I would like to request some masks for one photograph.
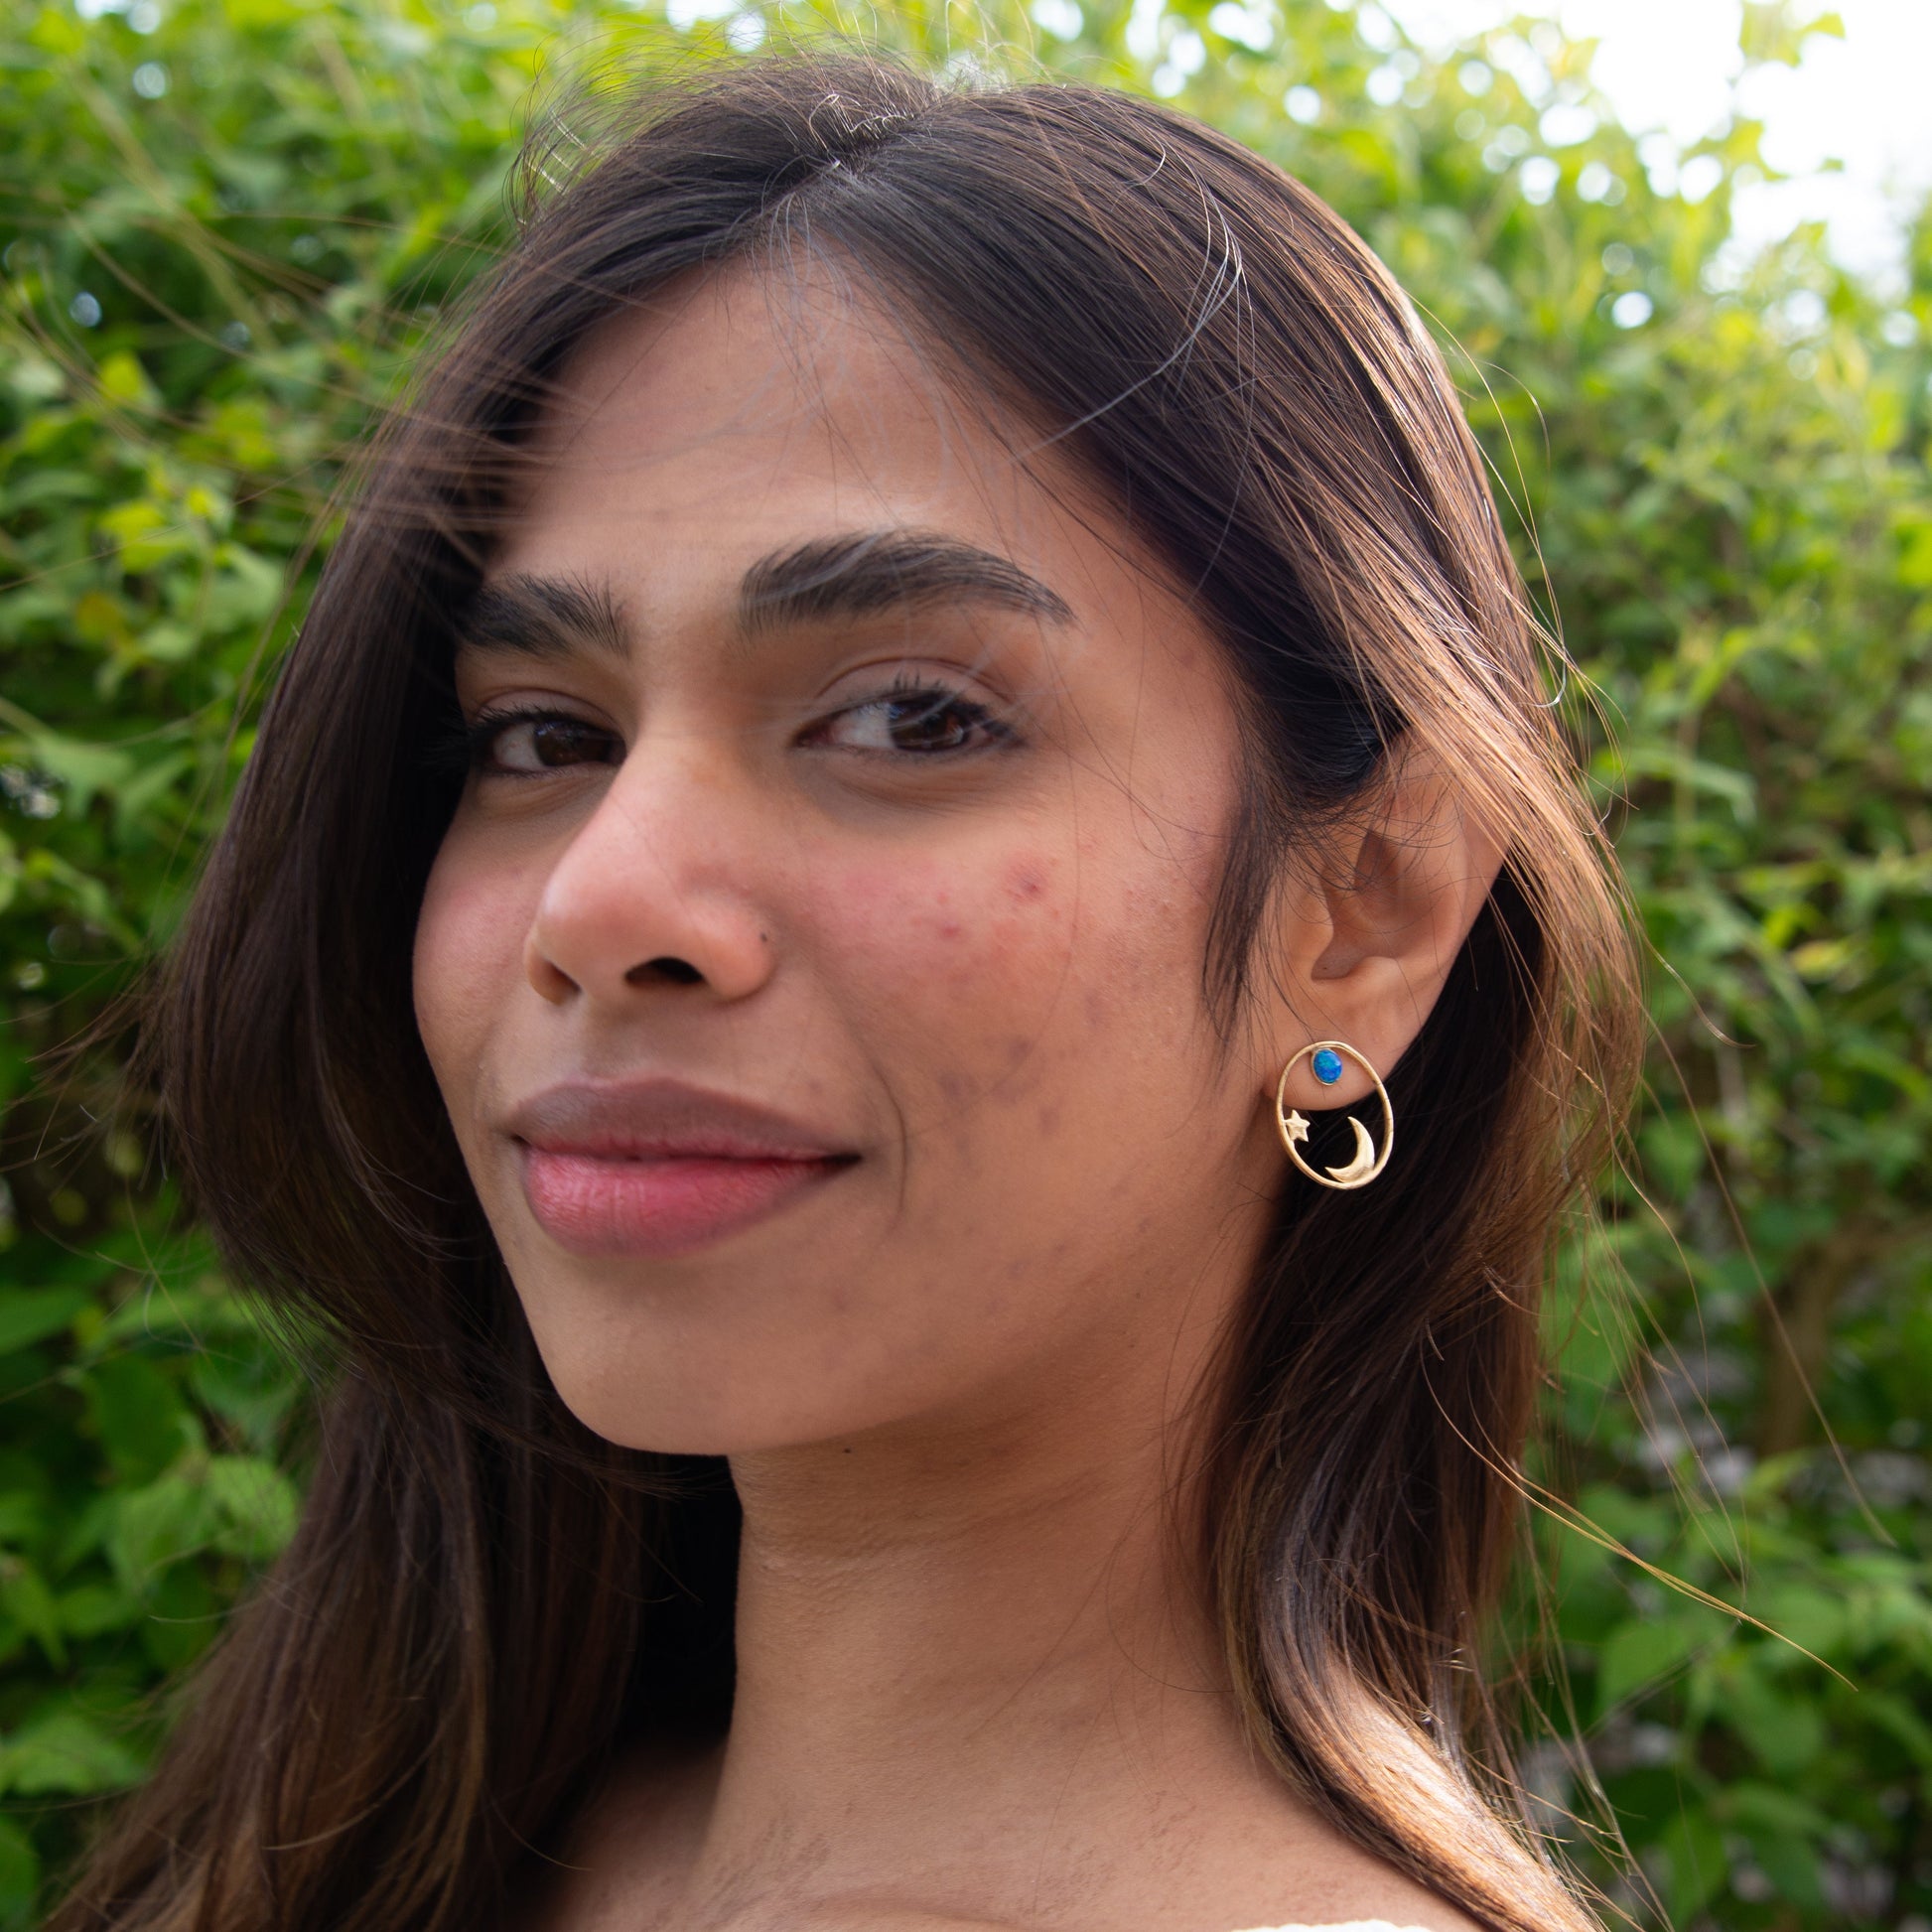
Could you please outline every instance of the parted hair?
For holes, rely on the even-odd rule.
[[[945,87],[883,59],[845,53],[773,57],[631,95],[558,182],[557,148],[532,167],[515,237],[364,456],[342,533],[263,713],[250,761],[151,1007],[169,1157],[238,1277],[313,1340],[320,1381],[311,1485],[298,1534],[201,1668],[154,1777],[112,1820],[48,1932],[444,1932],[509,1922],[520,1877],[621,1749],[656,1731],[720,1732],[730,1718],[736,1502],[720,1464],[614,1449],[576,1423],[550,1386],[456,1148],[412,1016],[409,952],[425,879],[462,781],[421,753],[448,721],[453,624],[513,505],[516,460],[563,364],[590,333],[682,276],[831,263],[899,321],[949,385],[1039,428],[1198,613],[1228,654],[1245,751],[1199,998],[1227,1019],[1268,971],[1258,938],[1277,883],[1375,803],[1397,743],[1446,771],[1506,852],[1501,874],[1417,1042],[1387,1077],[1403,1144],[1372,1189],[1290,1188],[1223,1350],[1196,1492],[1198,1578],[1255,1749],[1336,1828],[1496,1932],[1584,1932],[1595,1919],[1541,1847],[1513,1793],[1503,1724],[1482,1672],[1484,1625],[1521,1533],[1522,1460],[1541,1371],[1538,1311],[1553,1245],[1608,1149],[1633,1062],[1635,970],[1622,898],[1549,691],[1553,647],[1535,623],[1450,379],[1410,304],[1365,244],[1312,193],[1230,139],[1150,101],[1072,84]]]

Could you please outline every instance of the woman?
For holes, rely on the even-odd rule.
[[[1477,1647],[1517,1520],[1545,1251],[1613,1119],[1630,1040],[1630,958],[1604,852],[1575,789],[1481,467],[1436,353],[1380,265],[1312,196],[1230,142],[1149,103],[1072,87],[948,94],[891,66],[783,60],[655,103],[544,205],[372,458],[176,955],[160,1023],[178,1160],[238,1269],[329,1342],[334,1366],[302,1531],[207,1670],[170,1751],[54,1923],[71,1928],[1056,1928],[1156,1932],[1373,1920],[1443,1932],[1590,1925],[1515,1812]]]

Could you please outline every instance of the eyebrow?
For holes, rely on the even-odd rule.
[[[542,659],[562,657],[584,648],[622,659],[628,648],[624,616],[607,587],[576,578],[547,578],[518,573],[483,583],[472,593],[455,627],[461,648],[514,652]]]
[[[1074,615],[1062,597],[1009,559],[951,537],[913,530],[888,530],[810,541],[760,560],[746,573],[741,587],[740,627],[751,638],[792,625],[966,602],[999,606],[1057,624],[1070,623]]]
[[[741,581],[737,618],[740,633],[752,640],[791,626],[961,603],[992,604],[1059,625],[1073,621],[1073,610],[1054,591],[1006,557],[942,534],[897,529],[816,539],[770,554],[752,565]],[[455,626],[462,647],[555,659],[585,649],[621,658],[629,649],[625,615],[609,589],[584,578],[551,578],[518,573],[486,581],[472,594]]]

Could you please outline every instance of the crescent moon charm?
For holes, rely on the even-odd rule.
[[[1277,1127],[1285,1150],[1294,1166],[1311,1180],[1339,1191],[1362,1187],[1378,1177],[1386,1166],[1393,1148],[1393,1110],[1380,1076],[1359,1051],[1339,1040],[1316,1040],[1301,1048],[1282,1071],[1276,1095]],[[1310,1122],[1287,1102],[1289,1080],[1302,1061],[1322,1053],[1346,1055],[1366,1073],[1382,1106],[1383,1128],[1379,1149],[1362,1122],[1352,1114],[1346,1116],[1354,1137],[1354,1152],[1344,1164],[1317,1169],[1309,1163],[1302,1152],[1310,1137]]]
[[[1368,1176],[1377,1165],[1376,1150],[1361,1122],[1351,1115],[1346,1118],[1355,1138],[1355,1152],[1351,1159],[1342,1167],[1329,1166],[1327,1172],[1338,1182],[1356,1182]]]

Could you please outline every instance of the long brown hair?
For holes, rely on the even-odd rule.
[[[1514,1541],[1537,1375],[1538,1297],[1554,1232],[1602,1153],[1631,1060],[1634,970],[1610,864],[1571,771],[1530,615],[1451,383],[1409,304],[1367,248],[1311,193],[1229,140],[1147,101],[1069,85],[948,91],[889,63],[787,56],[628,101],[620,133],[527,206],[516,242],[374,450],[172,962],[155,1020],[174,1159],[238,1274],[319,1337],[329,1377],[301,1531],[206,1666],[154,1780],[129,1802],[49,1931],[427,1932],[495,1920],[531,1848],[556,1832],[620,1743],[649,1730],[729,1722],[735,1500],[717,1465],[621,1451],[590,1437],[550,1389],[460,1160],[413,1023],[408,962],[417,903],[459,781],[420,755],[448,714],[452,616],[477,582],[524,435],[562,361],[593,328],[681,275],[729,264],[835,263],[893,309],[969,393],[1014,407],[1066,450],[1220,636],[1236,673],[1248,749],[1201,998],[1225,1017],[1266,967],[1255,941],[1274,885],[1347,815],[1368,810],[1398,737],[1454,778],[1508,851],[1502,875],[1423,1035],[1389,1079],[1403,1145],[1373,1190],[1293,1190],[1233,1334],[1202,1486],[1202,1570],[1244,1718],[1261,1752],[1337,1827],[1486,1925],[1522,1932],[1590,1925],[1510,1803],[1503,1743],[1480,1674],[1481,1623]]]

